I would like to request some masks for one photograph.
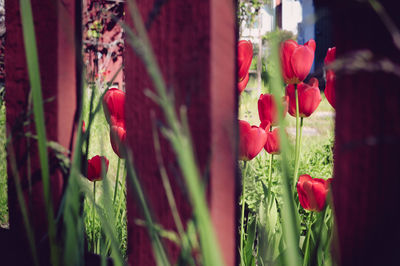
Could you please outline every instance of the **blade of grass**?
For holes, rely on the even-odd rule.
[[[29,77],[33,100],[33,108],[36,131],[38,136],[38,146],[42,176],[43,190],[47,214],[49,239],[50,243],[51,257],[51,261],[53,265],[58,265],[58,252],[56,242],[56,233],[53,209],[50,190],[49,164],[46,143],[46,135],[44,117],[44,113],[42,93],[37,48],[31,4],[29,0],[20,0],[20,4],[21,16],[25,50],[28,68]]]
[[[84,237],[84,225],[81,208],[81,203],[83,196],[81,191],[82,187],[79,183],[79,179],[81,176],[81,165],[82,151],[80,148],[83,144],[82,131],[78,130],[77,133],[78,134],[75,146],[79,148],[74,152],[73,162],[71,165],[70,174],[68,178],[68,183],[64,195],[65,201],[63,213],[65,229],[64,256],[64,265],[83,265],[84,245],[83,241]],[[80,120],[78,129],[82,127],[82,120]]]
[[[176,204],[173,194],[173,192],[168,179],[168,175],[164,165],[163,160],[161,153],[161,146],[159,141],[159,137],[157,132],[157,128],[155,124],[155,114],[156,113],[152,112],[153,124],[153,140],[156,153],[156,157],[159,167],[161,177],[165,192],[166,192],[168,202],[170,206],[171,211],[177,230],[181,238],[184,236],[184,229]]]
[[[194,259],[190,256],[184,256],[191,253],[192,248],[189,240],[184,230],[183,224],[178,211],[172,189],[169,181],[167,172],[163,162],[161,151],[161,147],[155,119],[155,114],[153,111],[151,114],[153,122],[153,138],[154,146],[156,154],[156,158],[160,172],[161,177],[163,185],[171,211],[174,221],[176,227],[180,238],[182,259],[186,259],[185,264],[195,265]]]
[[[284,129],[285,125],[283,119],[283,108],[281,100],[281,89],[283,85],[282,76],[281,78],[278,44],[277,37],[272,38],[271,57],[273,64],[276,68],[276,75],[271,75],[269,81],[278,111],[279,123],[280,128],[279,133],[281,148],[281,155],[282,177],[281,188],[283,199],[282,209],[283,233],[286,244],[287,250],[284,254],[285,264],[290,265],[300,265],[300,257],[298,252],[299,228],[298,216],[290,183],[291,176],[289,168],[288,159],[289,143]]]
[[[155,226],[144,194],[138,178],[135,171],[133,167],[133,161],[132,156],[129,151],[128,151],[125,157],[126,158],[125,162],[127,171],[127,175],[131,182],[130,183],[137,196],[139,204],[143,213],[146,222],[146,226],[148,230],[154,253],[157,265],[163,266],[166,265],[170,265],[165,249],[159,237],[158,233],[154,230]]]

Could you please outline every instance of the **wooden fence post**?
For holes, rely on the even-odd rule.
[[[174,92],[176,106],[187,105],[189,122],[197,159],[207,187],[211,215],[226,265],[235,265],[236,253],[235,239],[237,234],[236,220],[237,190],[236,159],[237,117],[236,56],[235,10],[234,1],[226,0],[200,0],[188,2],[172,1],[137,1],[138,5],[147,27],[152,46],[169,89]],[[162,184],[155,156],[152,133],[151,109],[156,112],[157,119],[163,122],[161,110],[143,92],[153,86],[141,61],[127,44],[125,58],[126,88],[127,97],[126,108],[127,140],[133,152],[135,167],[159,223],[167,230],[176,230]],[[128,189],[128,251],[129,263],[133,265],[154,265],[154,260],[146,229],[135,224],[135,219],[140,218],[140,212],[134,201],[135,197],[132,191]],[[179,211],[185,224],[193,216],[185,187],[175,160],[174,154],[166,140],[162,140],[162,153]],[[178,247],[171,242],[164,240],[172,260],[176,261],[179,251]]]
[[[342,70],[338,75],[336,90],[336,127],[335,156],[333,191],[336,217],[338,246],[336,257],[341,265],[398,265],[398,242],[400,238],[400,230],[398,216],[400,210],[399,191],[400,184],[399,163],[400,137],[400,81],[399,74],[395,75],[390,73],[396,69],[376,63],[386,59],[398,65],[400,61],[400,51],[395,45],[387,27],[383,24],[382,20],[366,1],[324,1],[329,3],[332,13],[334,35],[333,40],[337,47],[337,57],[347,59],[351,53],[366,49],[374,54],[370,65],[350,62],[344,63],[344,70],[353,67],[362,69],[351,73]],[[399,28],[400,22],[395,1],[384,0],[379,1],[386,9],[390,18]],[[377,68],[371,72],[364,70],[367,66]]]
[[[32,5],[39,59],[43,96],[44,100],[46,132],[48,140],[56,141],[68,149],[70,143],[76,99],[75,69],[74,0],[53,1],[49,0],[31,0]],[[30,109],[29,93],[30,88],[22,34],[21,15],[19,1],[6,1],[6,22],[7,34],[5,59],[6,73],[6,107],[7,133],[12,139],[12,146],[15,154],[15,158],[26,204],[29,210],[29,217],[34,230],[35,238],[38,243],[44,243],[43,238],[47,232],[47,221],[42,190],[41,173],[36,141],[25,136],[26,132],[36,135],[33,115],[26,115]],[[17,199],[9,149],[8,154],[8,190],[10,231],[6,234],[11,236],[7,239],[0,239],[0,245],[6,249],[1,248],[0,251],[4,256],[6,262],[8,257],[15,263],[32,263],[30,252],[26,239],[26,233]],[[63,179],[54,156],[50,151],[51,188],[54,206],[57,207],[61,197]],[[22,124],[28,120],[29,124]]]

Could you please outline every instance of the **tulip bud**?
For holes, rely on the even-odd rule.
[[[91,181],[97,181],[102,180],[102,164],[104,164],[105,168],[105,173],[106,173],[108,169],[109,161],[105,156],[101,156],[97,155],[88,160],[87,173],[87,178]]]
[[[125,126],[125,116],[124,112],[125,102],[125,92],[116,88],[110,88],[105,94],[102,101],[103,105],[103,109],[108,123],[111,125],[119,123],[123,123]]]
[[[270,154],[275,154],[273,155],[280,154],[280,147],[279,132],[279,128],[275,128],[272,132],[267,132],[267,140],[265,145],[264,146],[265,150]]]
[[[122,151],[123,148],[124,150],[126,135],[126,131],[124,127],[113,125],[110,129],[110,140],[113,151],[121,158],[124,158],[124,154]]]
[[[324,92],[327,99],[333,108],[335,108],[335,92],[336,76],[333,70],[329,69],[325,71],[326,83],[325,89]],[[324,62],[325,66],[331,63],[335,60],[336,54],[336,47],[334,47],[328,49]]]
[[[277,107],[275,103],[274,98],[272,94],[261,94],[259,99],[258,102],[258,111],[260,120],[263,124],[270,123],[272,126],[276,126],[278,122],[278,118]],[[289,97],[285,96],[282,98],[283,112],[283,117],[285,117],[288,109],[288,98]]]
[[[320,93],[318,85],[318,80],[315,78],[310,78],[309,84],[303,83],[303,82],[297,85],[298,98],[299,108],[299,117],[309,117],[317,108],[322,99]],[[291,116],[296,116],[296,107],[295,86],[292,84],[286,86],[286,94],[289,98],[289,107],[288,111]]]
[[[252,159],[257,156],[264,146],[267,139],[267,136],[265,130],[256,126],[252,126],[247,122],[239,119],[240,146],[239,147],[239,159],[247,161]]]
[[[243,80],[245,78],[249,71],[250,66],[252,61],[253,53],[253,49],[252,45],[250,41],[242,40],[238,42],[238,74],[239,82]]]
[[[313,63],[316,45],[315,41],[311,38],[308,42],[303,45],[299,45],[296,41],[292,40],[288,40],[283,43],[280,48],[280,57],[281,61],[282,73],[284,80],[286,84],[295,84],[299,83],[305,79],[309,73]]]
[[[305,174],[300,176],[297,185],[297,190],[299,198],[300,203],[303,208],[310,211],[315,211],[319,212],[323,210],[326,202],[326,198],[329,191],[329,187],[330,185],[331,179],[326,180],[318,178],[313,178],[309,175]]]
[[[248,83],[249,79],[249,73],[247,73],[247,74],[243,80],[239,82],[238,83],[238,87],[239,93],[242,93],[245,89]]]

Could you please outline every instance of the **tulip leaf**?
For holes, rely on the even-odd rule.
[[[255,258],[253,254],[253,247],[256,236],[256,220],[253,216],[253,218],[249,219],[246,230],[247,234],[245,241],[244,250],[244,255],[243,253],[245,265],[255,265]]]
[[[271,200],[267,203],[265,198],[260,205],[258,214],[259,218],[258,232],[259,238],[259,247],[259,259],[262,260],[265,265],[269,265],[276,259],[279,254],[281,238],[282,237],[280,228],[280,224],[278,218],[278,210],[274,194],[270,191],[271,195],[267,198]]]
[[[46,134],[44,110],[39,63],[34,24],[31,2],[27,0],[20,0],[21,19],[23,35],[27,66],[33,102],[33,111],[36,131],[38,136],[38,145],[40,164],[42,176],[43,192],[47,214],[48,230],[51,255],[51,263],[54,265],[59,265],[59,258],[58,249],[56,241],[56,227],[54,219],[53,206],[51,198],[50,177],[49,162],[46,145]]]

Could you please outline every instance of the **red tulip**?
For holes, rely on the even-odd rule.
[[[309,73],[313,63],[316,45],[315,41],[311,38],[308,42],[303,45],[299,45],[296,41],[292,40],[288,40],[283,43],[280,48],[280,55],[282,71],[283,77],[286,84],[295,84],[299,83],[305,79]]]
[[[264,124],[269,123],[273,126],[277,125],[278,121],[278,117],[277,108],[272,94],[261,94],[259,99],[258,102],[258,110],[260,121]],[[289,97],[285,96],[282,99],[283,109],[284,107],[283,113],[283,117],[285,117],[288,110],[288,98]]]
[[[264,129],[260,128],[256,126],[251,126],[247,121],[239,120],[240,143],[239,150],[239,159],[247,161],[248,160],[252,160],[261,151],[264,146],[267,139],[267,135]]]
[[[253,53],[253,49],[252,44],[250,41],[242,40],[238,42],[238,74],[239,82],[246,78],[247,73],[248,74],[250,66],[252,61]]]
[[[299,113],[300,117],[307,117],[311,115],[317,108],[322,99],[320,93],[318,85],[318,80],[315,78],[310,78],[309,84],[303,83],[303,82],[297,85],[298,96],[299,106]],[[289,98],[289,108],[288,110],[289,114],[295,117],[296,115],[296,108],[295,87],[292,83],[286,87],[286,94]]]
[[[97,181],[102,180],[102,173],[101,175],[102,169],[102,163],[104,163],[105,169],[105,173],[106,173],[108,169],[109,161],[105,156],[101,156],[97,155],[88,160],[87,173],[87,178],[91,181]]]
[[[84,134],[86,132],[85,125],[85,121],[82,120],[82,133]]]
[[[329,190],[329,186],[331,181],[331,179],[326,180],[318,178],[313,178],[309,175],[305,174],[300,176],[297,185],[297,190],[300,203],[303,208],[310,211],[315,211],[319,212],[322,211],[325,205],[327,195]]]
[[[123,123],[123,127],[125,127],[125,116],[124,112],[125,102],[125,92],[116,88],[110,88],[105,94],[103,98],[103,107],[104,111],[107,121],[110,125],[119,124]]]
[[[336,56],[336,47],[331,47],[333,48],[328,48],[328,50],[326,56],[324,60],[325,65],[327,65],[333,62],[334,60],[335,62]]]
[[[111,145],[114,151],[120,158],[124,158],[122,150],[124,148],[126,136],[126,131],[124,127],[113,125],[110,129],[110,139]]]
[[[266,151],[270,154],[280,154],[280,149],[279,132],[279,128],[275,128],[272,132],[267,132],[267,140],[264,147]]]
[[[243,80],[239,82],[238,83],[238,87],[239,93],[243,92],[247,85],[249,80],[249,73],[247,73],[247,74]]]
[[[335,90],[336,78],[335,74],[333,70],[329,69],[330,70],[326,70],[326,84],[324,92],[327,99],[333,108],[335,108]],[[328,49],[324,62],[326,66],[327,65],[334,61],[336,56],[336,47],[334,47]]]

